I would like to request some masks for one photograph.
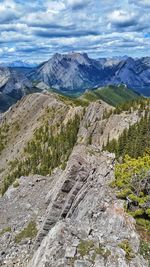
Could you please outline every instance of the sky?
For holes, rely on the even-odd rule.
[[[0,62],[8,62],[17,60],[21,60],[29,62],[41,62],[49,59],[55,53],[83,52],[88,53],[90,57],[96,58],[103,57],[110,57],[127,55],[134,57],[150,56],[150,0],[29,0],[0,0]]]

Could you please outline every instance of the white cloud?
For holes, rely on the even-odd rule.
[[[141,6],[146,7],[144,8],[150,7],[150,1],[148,0],[129,0],[129,2],[135,4],[137,6]]]
[[[52,13],[57,14],[63,10],[65,9],[65,3],[61,1],[46,1],[45,4],[46,9],[47,9],[46,13]]]
[[[18,18],[22,15],[21,14],[14,1],[10,0],[5,0],[2,4],[1,2],[0,9],[0,22],[1,24],[5,23],[9,23],[9,22]]]
[[[123,10],[116,10],[114,11],[108,15],[108,20],[113,24],[120,26],[130,26],[134,24],[135,24],[137,16],[137,14],[135,12]]]
[[[96,0],[92,1],[88,0],[38,0],[34,1],[10,0],[2,0],[0,7],[0,25],[1,61],[8,56],[24,58],[28,60],[28,57],[37,60],[47,60],[54,52],[68,52],[72,50],[86,52],[93,56],[103,56],[121,54],[131,54],[133,50],[133,55],[140,54],[147,54],[150,49],[148,42],[148,38],[143,38],[149,33],[150,25],[148,8],[150,4],[149,0]]]

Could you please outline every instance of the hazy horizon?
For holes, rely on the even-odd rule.
[[[4,62],[0,61],[0,64],[2,64],[6,65],[10,63],[21,62],[19,63],[35,64],[37,65],[47,61],[51,59],[56,53],[52,55],[48,58],[43,61],[36,61],[35,59],[35,61],[31,59],[23,60],[20,59],[20,58],[10,61],[9,60]],[[130,57],[131,58],[135,59],[139,59],[143,57],[150,57],[148,56],[144,56],[140,57],[136,56],[129,56],[125,55],[119,56],[105,57],[99,56],[101,57],[93,57],[88,55],[88,53],[86,54],[90,57],[88,58],[97,59],[118,59],[116,58],[120,59],[119,58],[121,59]],[[58,54],[65,55],[73,53],[77,53],[84,54],[84,51],[80,52],[76,51],[77,52],[72,52],[60,53]]]

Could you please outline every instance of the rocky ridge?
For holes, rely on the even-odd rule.
[[[51,178],[35,177],[21,178],[21,184],[19,188],[15,189],[9,189],[2,204],[3,209],[5,202],[8,206],[8,199],[14,198],[10,207],[12,211],[16,205],[18,211],[14,218],[18,225],[18,218],[20,218],[20,229],[22,224],[19,206],[22,210],[23,218],[28,221],[38,215],[38,234],[34,243],[28,239],[28,243],[22,242],[19,246],[10,241],[11,234],[6,234],[7,238],[7,242],[2,248],[7,250],[11,242],[13,254],[7,256],[2,266],[30,266],[28,267],[63,266],[67,267],[76,266],[89,266],[93,267],[114,266],[114,267],[131,266],[148,267],[147,263],[138,252],[140,240],[135,228],[135,224],[134,219],[126,214],[123,207],[123,201],[118,200],[115,196],[113,189],[110,188],[110,183],[114,178],[113,170],[115,161],[114,155],[104,152],[102,153],[99,147],[79,145],[75,147],[69,160],[65,171],[61,172],[57,170]],[[130,256],[121,248],[122,242],[126,242],[130,248]],[[38,194],[39,186],[40,188],[40,202],[36,201]],[[37,248],[32,260],[28,263],[32,253]],[[21,202],[19,195],[22,195],[24,199]]]
[[[51,192],[50,203],[47,210],[46,220],[43,225],[42,229],[44,232],[40,232],[36,242],[40,241],[47,230],[46,238],[42,242],[39,248],[28,266],[30,267],[59,266],[92,266],[112,266],[147,266],[147,264],[138,253],[139,243],[139,238],[135,230],[134,220],[125,213],[123,207],[123,202],[117,200],[114,195],[113,191],[109,185],[113,178],[114,155],[105,153],[101,153],[98,147],[93,147],[77,146],[74,150],[65,171],[60,178],[63,181],[61,187],[57,189],[58,194],[54,193],[54,200],[53,197],[53,192]],[[129,264],[124,250],[120,248],[120,244],[125,241],[129,241],[132,250],[132,255]],[[60,186],[60,180],[56,185]]]
[[[115,158],[113,154],[101,151],[102,144],[106,142],[109,134],[111,138],[117,137],[125,128],[139,120],[141,115],[136,111],[110,115],[108,118],[104,118],[105,110],[109,111],[113,108],[102,101],[97,101],[92,103],[87,107],[76,106],[54,94],[47,93],[37,94],[27,96],[2,116],[1,117],[1,123],[7,122],[10,123],[19,122],[19,128],[14,139],[9,140],[1,155],[1,159],[5,165],[5,171],[1,173],[1,180],[9,168],[9,161],[13,158],[22,157],[22,152],[25,145],[32,137],[35,129],[40,127],[44,120],[47,109],[53,108],[55,117],[49,114],[49,122],[54,125],[61,121],[62,123],[66,124],[68,120],[78,114],[84,113],[81,121],[76,144],[69,158],[65,170],[56,168],[51,176],[30,175],[29,177],[21,177],[19,180],[19,186],[11,186],[5,194],[0,200],[0,212],[2,215],[0,221],[0,233],[1,267],[7,267],[17,266],[20,267],[89,267],[132,267],[136,266],[141,267],[148,267],[148,263],[143,258],[140,254],[140,238],[135,228],[135,223],[134,219],[124,212],[124,202],[116,198],[114,190],[110,185],[114,178],[114,172]],[[27,236],[16,243],[18,236],[23,235],[31,222],[35,222],[34,236]],[[16,149],[21,145],[19,151]]]

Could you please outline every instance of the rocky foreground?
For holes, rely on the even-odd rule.
[[[38,226],[38,232],[34,242],[30,239],[23,240],[19,245],[14,242],[13,236],[13,232],[7,233],[1,237],[1,266],[52,267],[101,267],[106,266],[114,267],[141,266],[146,267],[148,264],[139,253],[139,244],[140,240],[135,228],[135,224],[134,219],[126,214],[123,207],[124,203],[116,198],[113,190],[110,185],[114,178],[114,166],[115,162],[114,155],[100,151],[98,146],[90,146],[78,145],[74,149],[71,155],[66,168],[64,171],[57,170],[51,177],[40,177],[36,176],[26,178],[22,177],[20,186],[16,189],[9,189],[3,200],[1,199],[0,207],[4,223],[9,220],[12,227],[21,228],[25,221],[33,220],[36,218]]]
[[[125,202],[116,197],[115,189],[110,185],[114,179],[115,155],[107,152],[102,152],[102,145],[106,143],[109,135],[110,139],[118,136],[126,128],[135,123],[139,120],[141,115],[135,109],[131,112],[123,112],[119,114],[115,114],[105,117],[105,113],[114,109],[102,101],[93,102],[87,107],[75,106],[71,103],[55,95],[46,93],[47,94],[36,94],[25,98],[1,117],[2,122],[6,120],[9,125],[7,144],[1,154],[1,161],[4,167],[1,171],[0,176],[1,183],[3,183],[2,178],[12,171],[10,167],[11,159],[19,158],[20,162],[25,155],[23,149],[31,138],[33,138],[35,130],[40,127],[47,116],[49,124],[54,126],[61,122],[65,124],[78,113],[81,117],[80,125],[77,137],[77,141],[70,155],[66,165],[61,168],[58,167],[53,170],[51,175],[37,175],[21,176],[19,180],[14,182],[0,199],[0,266],[5,267],[122,267],[149,267],[148,263],[140,253],[140,237],[135,226],[135,220],[125,212],[124,208]]]

